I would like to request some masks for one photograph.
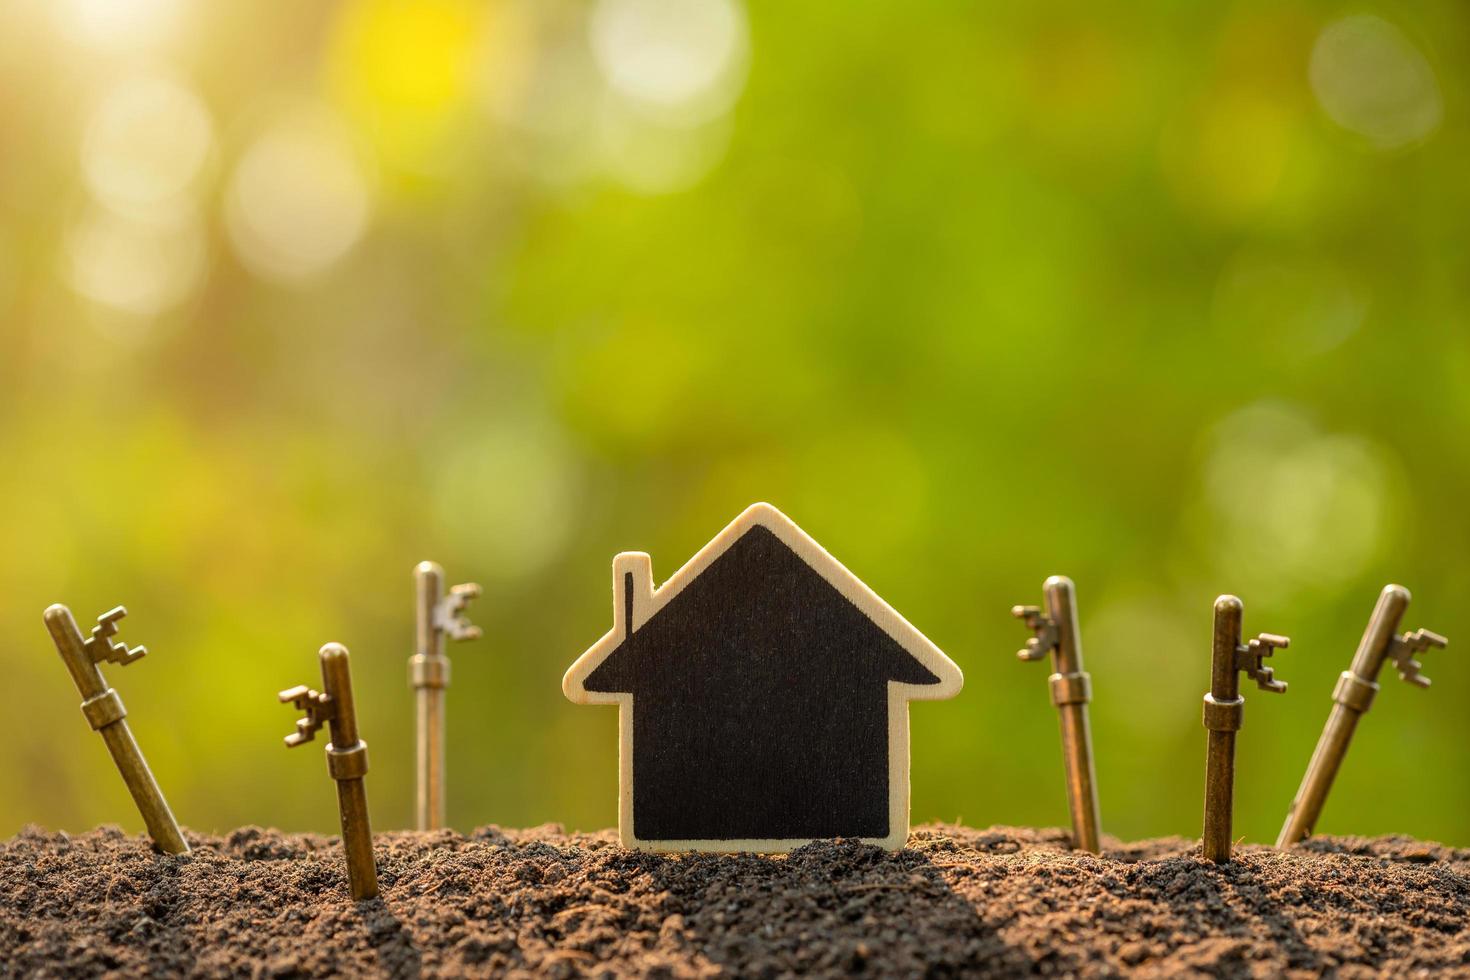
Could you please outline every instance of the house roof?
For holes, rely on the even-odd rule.
[[[811,649],[835,650],[834,643],[802,641],[803,630],[845,630],[856,645],[880,658],[883,675],[898,685],[906,699],[940,699],[953,696],[963,684],[960,669],[909,623],[771,504],[759,503],[748,508],[657,590],[653,589],[650,559],[643,553],[622,553],[614,560],[615,627],[571,666],[562,683],[568,698],[583,703],[615,703],[632,690],[634,675],[629,661],[655,645],[672,640],[696,660],[701,652],[690,648],[700,629],[718,632],[724,641],[753,627],[739,621],[741,615],[785,616],[787,624],[755,623],[763,636],[788,637],[792,655],[805,655]],[[701,645],[718,651],[721,642]],[[726,599],[729,612],[722,612],[721,599]]]

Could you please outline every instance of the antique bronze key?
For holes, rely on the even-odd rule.
[[[352,692],[348,650],[339,643],[327,643],[319,652],[324,688],[320,693],[303,685],[279,692],[279,702],[292,704],[305,713],[296,723],[296,732],[284,738],[287,747],[295,747],[310,741],[324,724],[329,726],[331,740],[325,748],[329,773],[337,783],[341,829],[351,893],[356,900],[372,898],[379,894],[364,780],[368,768],[366,743],[359,738]]]
[[[170,854],[185,854],[190,850],[126,722],[126,711],[116,691],[107,684],[98,667],[104,661],[126,666],[147,654],[143,646],[131,648],[112,639],[118,631],[117,622],[126,616],[126,608],[119,606],[102,615],[88,638],[84,639],[72,614],[66,606],[58,604],[49,607],[44,614],[44,622],[83,699],[81,709],[92,728],[101,735],[144,820],[146,827],[156,846]]]
[[[1053,671],[1049,679],[1051,699],[1059,713],[1066,770],[1068,800],[1076,848],[1095,853],[1099,851],[1099,808],[1088,713],[1091,691],[1090,676],[1084,671],[1073,582],[1065,576],[1051,576],[1044,584],[1046,611],[1037,606],[1014,606],[1011,612],[1037,634],[1018,653],[1019,660],[1028,661],[1040,660],[1051,654]]]
[[[410,679],[416,697],[416,822],[418,830],[433,830],[444,826],[444,776],[445,709],[444,699],[450,676],[450,662],[444,652],[445,638],[461,641],[477,639],[482,635],[480,629],[470,624],[463,614],[467,604],[481,594],[480,586],[472,583],[453,586],[446,595],[443,569],[434,562],[423,561],[416,568],[416,651],[409,661]]]
[[[1271,668],[1264,665],[1264,658],[1289,645],[1289,637],[1264,633],[1242,644],[1242,602],[1233,595],[1222,595],[1215,601],[1214,612],[1211,688],[1204,698],[1203,722],[1208,732],[1206,791],[1202,845],[1204,857],[1219,864],[1230,861],[1232,845],[1233,795],[1236,732],[1241,728],[1244,700],[1239,693],[1239,673],[1244,672],[1263,690],[1279,694],[1286,690],[1286,683],[1275,679]]]
[[[1393,661],[1402,680],[1419,687],[1428,687],[1431,681],[1419,673],[1421,666],[1414,656],[1432,647],[1444,648],[1447,638],[1421,628],[1395,637],[1395,632],[1411,598],[1408,589],[1391,583],[1382,590],[1348,670],[1341,673],[1333,693],[1334,704],[1275,846],[1284,847],[1310,836],[1360,719],[1367,712],[1379,688],[1376,678],[1386,662]]]

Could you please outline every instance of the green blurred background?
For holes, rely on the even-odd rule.
[[[616,711],[566,703],[560,675],[611,624],[610,559],[618,549],[649,550],[661,581],[752,500],[776,503],[953,657],[968,677],[961,697],[912,710],[914,819],[1065,825],[1060,749],[1043,667],[1015,661],[1026,632],[1007,614],[1057,572],[1078,583],[1105,829],[1124,838],[1199,833],[1211,601],[1226,590],[1244,597],[1247,629],[1292,635],[1276,666],[1289,694],[1247,693],[1235,826],[1250,840],[1273,840],[1379,588],[1392,579],[1415,590],[1407,622],[1451,636],[1426,662],[1429,692],[1385,678],[1319,829],[1470,841],[1467,507],[1470,352],[1466,95],[1470,13],[1462,3],[1025,4],[741,4],[740,0],[290,3],[70,0],[49,4],[0,4],[0,594],[0,828],[142,826],[45,634],[41,610],[62,600],[85,622],[118,602],[131,612],[120,635],[151,650],[137,666],[107,668],[180,821],[202,831],[253,823],[331,832],[337,817],[319,746],[287,754],[278,688],[317,680],[316,647],[336,639],[352,648],[378,829],[411,822],[412,566],[427,557],[487,590],[473,611],[487,638],[451,649],[449,813],[454,826],[614,823]]]

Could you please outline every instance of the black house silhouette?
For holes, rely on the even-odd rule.
[[[623,704],[623,800],[624,843],[657,847],[781,850],[813,838],[858,837],[900,847],[907,834],[907,699],[953,695],[961,682],[957,668],[800,530],[767,504],[753,506],[656,594],[651,591],[651,566],[644,554],[621,555],[615,563],[616,628],[569,671],[566,687],[573,699]]]

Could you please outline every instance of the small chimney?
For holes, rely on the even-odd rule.
[[[650,555],[640,552],[627,552],[616,555],[613,564],[613,586],[615,601],[614,620],[615,632],[625,639],[641,626],[650,613],[653,585]]]

